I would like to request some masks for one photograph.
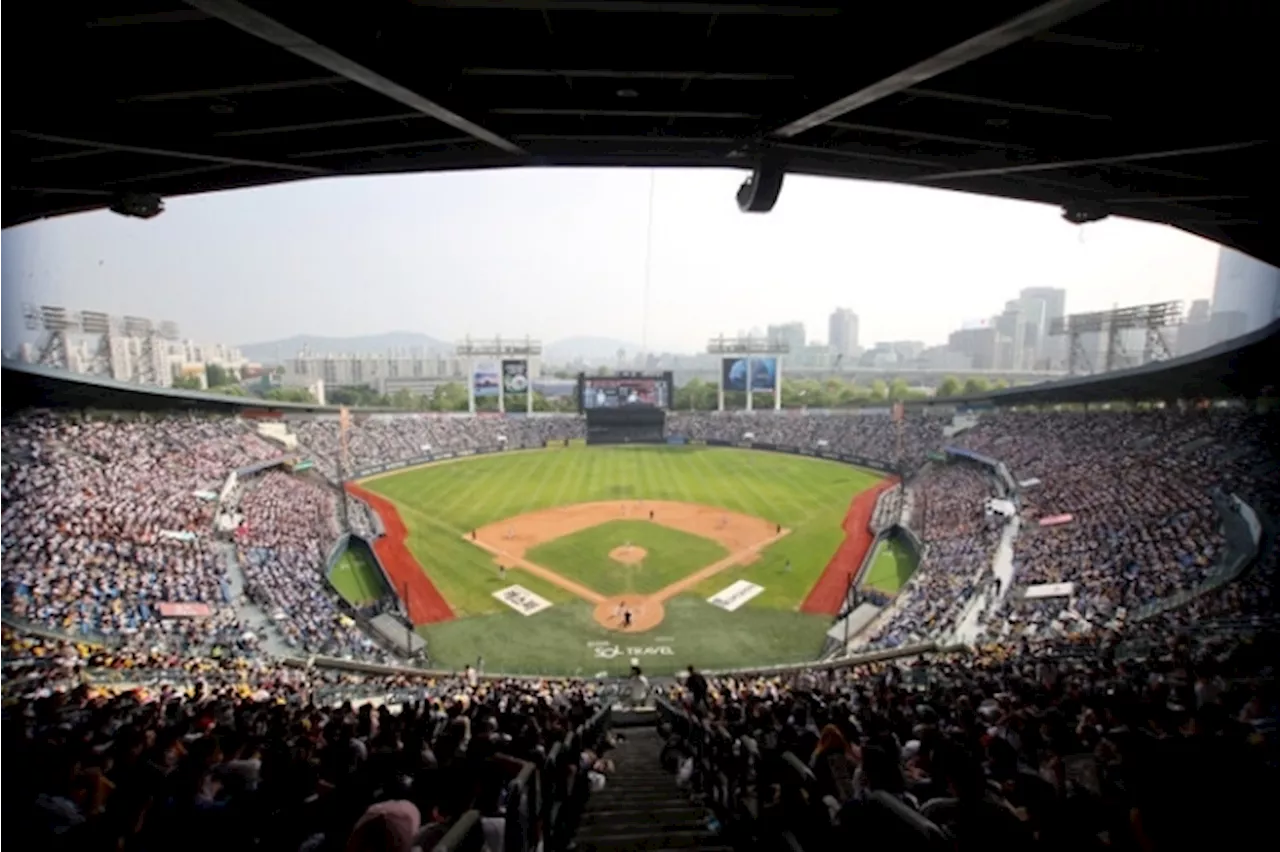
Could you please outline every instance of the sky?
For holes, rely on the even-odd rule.
[[[166,200],[166,212],[152,220],[130,219],[102,211],[7,228],[2,235],[4,349],[20,338],[22,305],[43,304],[176,321],[184,338],[239,345],[305,334],[341,337],[397,331],[421,332],[443,339],[527,335],[545,342],[585,335],[617,338],[653,351],[700,352],[709,338],[778,322],[803,320],[811,339],[825,340],[831,309],[848,306],[860,315],[861,342],[912,339],[939,344],[965,321],[997,314],[1022,286],[1065,287],[1068,313],[1173,299],[1191,300],[1211,296],[1218,246],[1168,227],[1113,218],[1081,228],[1064,222],[1057,208],[932,189],[788,175],[774,212],[748,215],[737,210],[734,195],[745,174],[734,170],[522,169],[320,180]]]

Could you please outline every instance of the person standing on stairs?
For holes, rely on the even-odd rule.
[[[629,682],[630,701],[633,707],[646,706],[648,701],[649,693],[649,682],[642,672],[638,658],[631,658],[631,672]]]
[[[686,682],[686,686],[693,698],[693,706],[696,711],[701,712],[705,711],[708,685],[706,680],[691,663],[688,667],[688,674]]]

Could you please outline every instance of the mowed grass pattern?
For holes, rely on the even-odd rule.
[[[365,481],[362,485],[395,501],[409,532],[407,546],[454,609],[460,620],[423,628],[432,656],[443,666],[474,662],[475,652],[464,651],[472,640],[490,646],[484,631],[501,629],[506,656],[485,655],[491,669],[511,670],[518,660],[539,659],[530,669],[550,672],[574,669],[559,654],[586,634],[564,620],[576,606],[560,606],[578,600],[558,587],[520,570],[509,570],[506,581],[499,581],[493,557],[463,539],[471,529],[538,509],[594,501],[654,499],[696,503],[757,516],[790,528],[793,532],[765,550],[754,564],[720,573],[694,590],[694,595],[667,602],[667,619],[654,630],[663,637],[676,633],[675,613],[688,605],[706,619],[690,618],[679,627],[707,635],[697,643],[676,635],[675,647],[690,647],[689,662],[712,666],[691,651],[694,644],[705,645],[708,654],[721,646],[710,625],[726,622],[748,626],[755,611],[772,611],[781,621],[730,632],[741,640],[734,665],[801,660],[819,651],[828,619],[803,616],[795,612],[843,538],[841,524],[853,496],[878,482],[880,475],[831,461],[758,451],[700,447],[576,447],[485,456],[394,473]],[[520,616],[492,597],[492,592],[516,582],[558,605],[531,618]],[[703,600],[738,578],[764,585],[766,591],[735,613],[724,613]],[[603,636],[616,636],[596,627],[586,606],[584,620]],[[553,635],[566,629],[574,634],[567,638]],[[714,558],[679,573],[681,577]],[[482,620],[466,617],[497,613]]]
[[[647,521],[611,521],[540,545],[525,553],[528,559],[607,596],[640,593],[653,593],[694,572],[729,555],[727,550],[712,540]],[[610,550],[628,544],[646,549],[647,555],[643,563],[626,565],[609,558]]]

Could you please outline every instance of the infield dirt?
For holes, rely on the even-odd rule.
[[[761,550],[791,531],[769,520],[704,505],[670,501],[605,501],[563,506],[523,514],[477,528],[463,538],[493,554],[495,562],[517,566],[595,605],[595,620],[606,629],[630,633],[644,632],[662,623],[664,602],[724,570],[756,561]],[[655,593],[626,597],[608,597],[525,558],[529,550],[547,542],[614,520],[645,520],[715,541],[729,551],[730,555],[691,573]],[[631,611],[631,624],[625,625],[625,611]]]

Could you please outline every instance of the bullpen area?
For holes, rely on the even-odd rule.
[[[819,653],[830,615],[799,613],[799,607],[842,543],[850,500],[880,482],[881,474],[832,461],[760,451],[690,446],[611,446],[511,452],[440,463],[365,479],[352,492],[369,492],[388,529],[404,526],[403,548],[448,607],[422,608],[418,624],[436,666],[457,668],[480,661],[492,672],[581,674],[624,673],[635,656],[650,674],[668,674],[690,663],[707,668],[803,661]]]

